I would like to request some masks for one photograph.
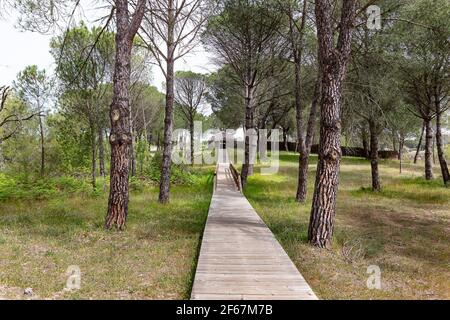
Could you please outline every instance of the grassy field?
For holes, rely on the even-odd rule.
[[[27,192],[12,191],[4,186],[0,195],[0,298],[97,299],[180,299],[189,297],[202,233],[212,192],[212,166],[198,170],[190,184],[173,186],[170,204],[166,206],[156,203],[158,189],[154,184],[142,185],[133,180],[127,229],[121,232],[103,230],[103,221],[106,210],[107,192],[79,194],[67,191],[78,188],[74,182],[64,182],[72,188],[61,189],[58,183],[51,184],[51,193],[47,184],[35,186],[32,193],[42,199],[22,198]],[[343,159],[333,248],[327,250],[316,249],[307,244],[307,229],[311,202],[301,205],[294,201],[297,175],[297,154],[281,153],[279,174],[264,176],[257,173],[250,177],[245,194],[279,240],[318,296],[323,299],[423,299],[450,298],[450,189],[444,189],[438,177],[429,183],[422,178],[422,165],[405,164],[403,174],[399,175],[397,161],[383,161],[380,166],[383,188],[381,194],[370,191],[370,168],[368,160],[354,158]],[[64,290],[67,278],[66,271],[70,265],[78,265],[81,270],[81,290],[69,292]],[[368,265],[378,265],[381,270],[382,290],[366,289],[367,269]],[[312,156],[308,191],[309,200],[313,191],[316,157]],[[24,296],[24,288],[33,288],[33,296]],[[436,177],[440,173],[436,166]]]
[[[126,230],[122,232],[103,230],[103,224],[107,203],[107,194],[103,193],[95,197],[78,195],[66,196],[58,196],[42,200],[0,200],[0,298],[29,298],[23,294],[25,288],[32,288],[34,295],[30,298],[52,299],[183,299],[189,296],[198,253],[199,240],[203,230],[212,191],[211,167],[198,177],[192,185],[173,186],[170,205],[161,205],[157,203],[158,189],[154,186],[148,186],[139,191],[132,191],[129,208],[129,217]],[[79,265],[81,272],[81,290],[69,292],[63,290],[67,280],[66,270],[71,265]]]
[[[443,187],[439,175],[439,169],[435,168],[436,180],[429,182],[424,180],[422,165],[405,164],[402,176],[398,171],[398,162],[390,160],[381,162],[380,169],[383,187],[382,193],[375,193],[370,190],[370,166],[368,160],[353,158],[344,158],[342,165],[333,248],[326,250],[316,249],[307,244],[307,232],[315,172],[316,156],[311,159],[308,194],[309,201],[302,206],[294,201],[296,187],[298,155],[285,153],[280,156],[280,170],[278,175],[261,175],[257,173],[250,178],[245,193],[249,200],[279,240],[318,296],[323,299],[450,299],[450,190]],[[369,276],[366,269],[370,265],[378,265],[381,270],[381,290],[367,290],[366,283]]]

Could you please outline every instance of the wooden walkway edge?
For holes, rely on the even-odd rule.
[[[239,192],[234,182],[228,163],[219,163],[217,168],[216,185],[211,202],[202,241],[198,263],[190,299],[209,300],[259,300],[289,299],[298,300],[316,300],[316,296],[274,236],[250,204],[243,194]]]

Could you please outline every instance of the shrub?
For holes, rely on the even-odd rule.
[[[130,177],[129,184],[129,190],[132,191],[140,192],[144,190],[145,186],[145,181],[136,177]]]
[[[84,179],[79,179],[70,176],[66,176],[47,178],[41,178],[34,180],[24,179],[20,176],[14,177],[0,173],[0,199],[18,199],[22,198],[35,199],[45,199],[59,195],[80,194],[92,195],[92,187],[88,181]]]
[[[171,168],[171,176],[170,178],[172,183],[177,184],[191,184],[195,181],[193,175],[185,164],[176,164],[172,163]],[[162,165],[162,155],[160,152],[156,152],[150,162],[150,165],[146,169],[145,173],[152,181],[159,182],[160,180],[160,176]]]

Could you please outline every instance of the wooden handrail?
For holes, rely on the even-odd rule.
[[[217,176],[218,168],[218,164],[217,162],[216,167],[214,173],[214,192],[217,188]]]
[[[242,193],[242,189],[241,178],[240,174],[236,169],[230,161],[229,167],[233,177],[235,183],[237,188],[238,188],[238,191]]]

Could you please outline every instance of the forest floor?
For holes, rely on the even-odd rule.
[[[189,297],[199,249],[199,240],[203,231],[212,192],[212,168],[202,175],[192,184],[172,186],[170,205],[158,205],[158,188],[154,186],[131,192],[126,231],[105,231],[103,225],[107,204],[107,192],[94,197],[77,195],[57,197],[44,200],[14,200],[0,201],[0,298],[22,299],[27,298],[50,299],[180,299]],[[66,271],[70,265],[78,265],[82,274],[80,290],[64,291],[68,277]],[[32,288],[33,296],[24,295],[24,288]]]
[[[103,191],[92,195],[52,193],[41,199],[26,198],[0,199],[0,298],[91,299],[189,299],[202,234],[212,192],[212,166],[197,170],[196,177],[190,184],[173,186],[169,205],[157,204],[158,189],[156,185],[134,186],[131,195],[127,228],[124,232],[104,231],[103,224],[107,203],[107,193]],[[383,189],[379,194],[370,191],[370,165],[367,160],[355,158],[343,158],[333,247],[328,250],[316,249],[307,244],[307,231],[317,156],[311,158],[308,194],[309,201],[302,206],[294,201],[296,187],[298,155],[291,153],[281,153],[279,174],[262,176],[257,172],[250,178],[245,193],[251,203],[281,243],[317,295],[322,299],[450,299],[450,190],[443,187],[436,167],[436,180],[427,183],[422,177],[422,165],[405,164],[402,176],[398,172],[398,161],[382,161],[380,167]],[[76,291],[64,291],[67,279],[66,269],[72,265],[78,265],[81,271],[81,289]],[[378,265],[381,271],[381,290],[366,288],[368,265]],[[24,295],[25,288],[32,288],[33,295]]]
[[[366,159],[346,158],[342,161],[333,246],[327,250],[316,249],[307,244],[307,233],[317,158],[313,154],[309,170],[308,202],[302,205],[295,202],[298,168],[298,154],[285,153],[280,156],[280,169],[278,175],[261,175],[257,173],[249,178],[245,194],[256,210],[270,228],[320,299],[450,299],[450,188],[444,189],[438,166],[435,166],[435,181],[423,180],[423,164],[405,164],[401,176],[398,167],[398,161],[384,160],[379,164],[383,189],[379,194],[371,191],[370,163]],[[381,273],[381,289],[368,289],[366,283],[369,276],[366,269],[371,265],[379,266]]]

